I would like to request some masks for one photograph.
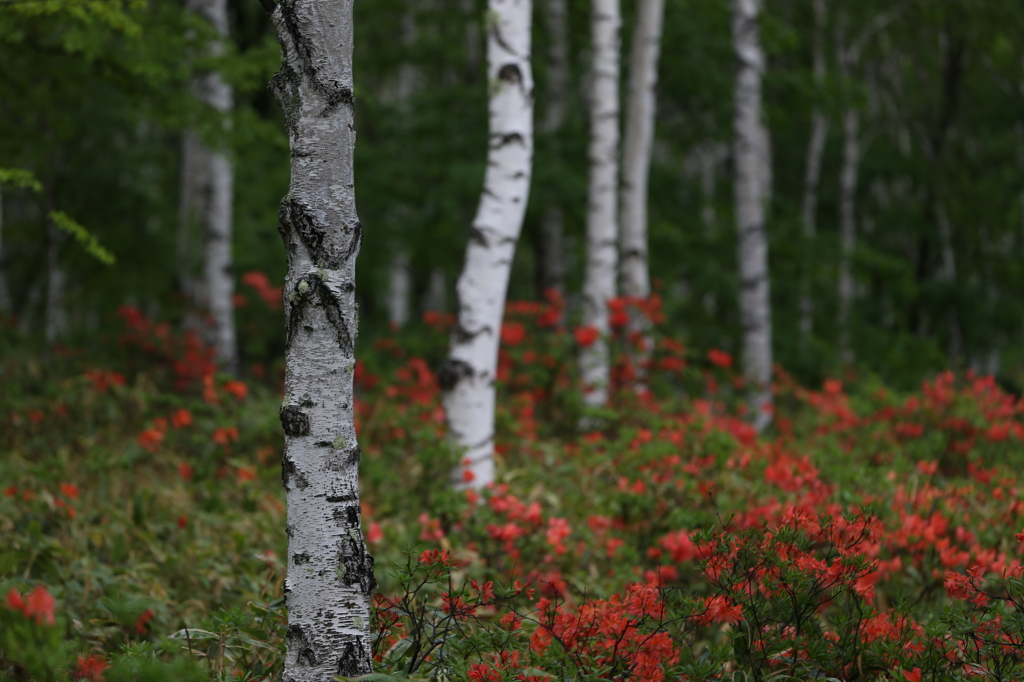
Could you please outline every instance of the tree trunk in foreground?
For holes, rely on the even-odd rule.
[[[353,31],[352,0],[286,0],[275,7],[267,0],[282,47],[282,66],[270,85],[284,112],[291,153],[291,184],[278,215],[288,263],[283,293],[286,325],[286,367],[284,399],[279,413],[285,435],[282,476],[287,498],[288,567],[284,592],[289,616],[284,682],[328,682],[336,675],[357,676],[371,672],[370,598],[375,586],[373,564],[361,532],[358,472],[360,453],[354,426],[353,370],[357,320],[354,265],[363,232],[355,211],[353,156],[355,139],[352,67]]]
[[[533,148],[533,80],[530,63],[531,0],[489,0],[487,30],[487,82],[492,84],[489,106],[489,147],[483,191],[470,233],[462,271],[456,285],[457,312],[448,355],[437,376],[444,393],[444,405],[449,433],[463,452],[463,466],[456,470],[460,483],[480,489],[494,480],[494,420],[498,346],[512,261],[521,229],[529,193]]]
[[[567,0],[542,0],[548,41],[547,60],[547,78],[544,101],[544,115],[540,130],[554,142],[564,124],[568,100],[569,74]],[[557,203],[547,209],[541,220],[540,231],[539,265],[541,286],[544,291],[552,289],[562,296],[565,292],[565,274],[564,219],[562,207]]]
[[[801,220],[803,226],[804,248],[800,301],[799,308],[799,324],[801,345],[806,348],[813,334],[814,302],[813,298],[814,244],[817,232],[816,219],[822,160],[828,131],[828,120],[819,105],[815,105],[812,115],[812,130],[806,158]],[[823,92],[826,69],[824,48],[825,18],[825,0],[813,0],[814,20],[813,61],[813,78],[816,97],[820,98]]]
[[[762,77],[765,67],[765,60],[759,37],[758,17],[762,0],[733,0],[733,30],[734,48],[739,65],[735,86],[735,189],[740,285],[740,308],[743,342],[742,362],[744,375],[750,395],[750,407],[753,424],[760,431],[770,423],[772,365],[771,320],[767,238],[765,227],[765,206],[768,194],[770,163],[767,132],[762,119]]]
[[[593,65],[590,104],[589,181],[586,238],[586,263],[583,290],[583,326],[597,330],[598,339],[580,349],[580,370],[585,405],[600,406],[607,402],[610,371],[607,337],[610,331],[608,303],[616,294],[617,262],[617,216],[619,129],[619,60],[621,17],[619,0],[592,0],[592,37]]]
[[[647,216],[648,182],[655,122],[657,71],[664,12],[664,0],[641,0],[638,6],[638,15],[631,46],[630,68],[625,133],[623,147],[622,186],[621,190],[620,279],[622,295],[633,298],[646,298],[651,295],[648,253],[648,224]],[[627,331],[640,336],[640,348],[633,355],[633,361],[638,373],[636,387],[640,391],[644,388],[643,365],[649,354],[649,321],[639,309],[632,307]]]
[[[196,183],[186,196],[195,203],[195,208],[185,210],[185,220],[196,218],[202,228],[203,242],[203,284],[200,302],[210,320],[206,336],[214,349],[217,363],[224,370],[233,374],[237,372],[238,358],[234,323],[232,255],[232,237],[233,165],[224,150],[208,148],[193,131],[189,131],[185,136],[183,156],[195,176],[184,181]],[[197,77],[192,84],[198,100],[225,116],[233,106],[232,89],[218,72],[210,72]],[[212,24],[223,40],[228,37],[228,13],[227,0],[188,0],[188,9]],[[206,47],[213,56],[223,53],[223,45],[217,40]]]

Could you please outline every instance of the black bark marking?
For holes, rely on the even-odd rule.
[[[282,63],[281,70],[272,77],[268,85],[269,89],[279,104],[283,112],[287,129],[290,133],[296,131],[301,109],[301,97],[299,91],[300,77],[288,63]],[[283,44],[281,52],[285,52]]]
[[[486,333],[493,334],[494,332],[492,326],[485,326],[475,331],[471,331],[459,324],[457,324],[454,330],[454,334],[458,343],[465,343],[471,340],[477,336]]]
[[[292,624],[287,627],[286,638],[288,649],[292,651],[296,651],[296,662],[301,665],[315,666],[317,664],[315,652],[308,638],[300,625],[296,624]]]
[[[329,503],[341,503],[350,502],[356,500],[356,496],[349,494],[350,495],[336,496],[327,496],[325,500]],[[336,510],[334,513],[335,519],[339,511]]]
[[[440,388],[444,391],[450,391],[464,378],[471,376],[474,373],[472,368],[467,362],[452,358],[447,358],[437,371],[437,380]]]
[[[297,437],[309,435],[310,431],[310,423],[308,415],[303,412],[298,406],[291,405],[280,408],[280,418],[285,434],[293,437]]]
[[[346,262],[352,258],[357,252],[360,246],[363,233],[361,222],[357,220],[354,224],[351,229],[352,234],[346,252],[343,257],[343,262]]]
[[[488,241],[486,235],[483,230],[474,226],[470,228],[469,235],[469,241],[472,243],[476,243],[484,248],[488,248]]]
[[[348,527],[350,532],[339,539],[338,546],[338,560],[344,567],[344,573],[340,577],[344,584],[350,586],[358,586],[361,592],[368,596],[376,589],[377,585],[373,571],[374,559],[367,551],[357,516],[356,524]]]
[[[354,637],[345,642],[342,654],[338,659],[337,674],[348,678],[361,676],[372,672],[368,659],[364,654],[363,637]]]
[[[518,66],[513,63],[503,65],[498,71],[498,78],[503,81],[510,83],[520,83],[522,80],[522,75]]]
[[[340,301],[321,278],[316,273],[306,278],[312,292],[317,295],[331,326],[335,329],[338,345],[344,355],[351,356],[354,352],[354,343],[344,316],[341,309]]]
[[[338,269],[347,258],[335,252],[329,245],[325,246],[325,240],[328,229],[317,221],[314,217],[311,210],[293,197],[287,196],[282,202],[279,212],[279,228],[287,244],[294,235],[307,250],[315,266],[330,269]]]
[[[305,77],[326,102],[326,107],[319,115],[328,115],[339,105],[344,104],[351,108],[355,101],[354,93],[350,87],[335,80],[328,80],[322,77],[320,72],[314,65],[314,55],[316,51],[313,41],[309,39],[307,32],[299,26],[292,2],[282,2],[280,9],[286,28],[294,44],[296,53],[301,63],[300,67]]]
[[[297,553],[292,556],[292,559],[295,566],[299,566],[303,565],[307,563],[311,560],[309,555],[305,553]]]
[[[309,484],[306,478],[296,467],[293,460],[287,457],[282,460],[282,484],[287,490],[294,477],[296,487],[301,490],[306,488]]]

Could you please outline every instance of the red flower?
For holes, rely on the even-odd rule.
[[[140,634],[146,634],[146,625],[155,615],[151,609],[146,609],[137,619],[135,625],[136,631]]]
[[[580,327],[575,330],[575,337],[577,344],[581,347],[588,347],[597,341],[600,335],[599,331],[595,328],[591,326],[586,327]]]
[[[78,679],[86,679],[92,682],[101,682],[103,679],[102,671],[108,666],[103,657],[95,654],[91,654],[85,658],[78,656],[77,663],[74,673],[74,677]]]
[[[60,487],[63,495],[69,499],[73,500],[78,498],[79,494],[79,490],[75,484],[67,483],[62,483]]]
[[[224,390],[233,395],[239,400],[244,399],[247,393],[247,387],[245,383],[237,381],[229,380],[224,385]]]
[[[19,611],[23,611],[25,607],[25,602],[22,596],[15,588],[11,588],[6,596],[6,601],[9,608]]]
[[[367,541],[372,544],[379,542],[383,539],[383,533],[378,522],[374,521],[370,522],[367,534]]]
[[[179,475],[182,479],[186,481],[190,480],[194,473],[192,468],[187,462],[183,462],[179,464],[178,471]]]
[[[238,440],[238,432],[236,427],[224,427],[215,429],[212,439],[215,443],[226,447],[231,442]]]
[[[35,616],[37,623],[42,624],[45,620],[47,624],[52,626],[55,622],[54,615],[55,600],[49,593],[45,587],[38,584],[28,596],[23,609],[23,613],[29,617]]]
[[[257,479],[256,470],[252,467],[238,467],[237,477],[239,482],[243,482]]]
[[[144,449],[151,453],[155,453],[158,449],[160,444],[164,438],[164,432],[155,428],[151,428],[144,431],[138,435],[137,440],[138,444]]]
[[[187,526],[188,518],[186,514],[182,514],[177,521],[178,527],[183,529]]]
[[[729,368],[732,366],[733,362],[732,356],[726,352],[718,349],[711,349],[708,353],[708,358],[711,363],[719,367],[725,368]]]
[[[922,678],[922,672],[919,667],[915,667],[912,671],[904,671],[904,676],[907,682],[920,682]]]
[[[525,338],[525,329],[522,324],[514,322],[508,322],[503,324],[501,331],[501,343],[503,346],[512,347],[519,345]]]
[[[192,422],[192,416],[189,410],[182,408],[171,415],[170,422],[173,427],[180,429],[189,426]]]

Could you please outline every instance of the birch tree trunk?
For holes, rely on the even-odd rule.
[[[639,0],[638,15],[631,46],[629,82],[623,154],[622,184],[621,188],[620,281],[622,294],[627,297],[644,299],[650,296],[647,211],[648,181],[655,124],[657,71],[664,12],[664,0]],[[643,367],[649,345],[649,321],[639,309],[631,306],[628,330],[631,334],[639,334],[641,347],[632,355],[638,378],[636,388],[641,391],[644,386]]]
[[[840,179],[840,255],[838,289],[838,311],[839,345],[841,361],[847,365],[851,365],[855,358],[850,337],[850,326],[851,311],[855,294],[855,286],[852,273],[852,259],[856,241],[856,196],[861,155],[860,114],[854,103],[848,103],[843,122],[843,155]]]
[[[547,77],[544,102],[544,115],[539,129],[554,143],[565,122],[568,101],[569,71],[567,10],[567,0],[542,0],[547,36]],[[543,214],[540,226],[540,280],[543,290],[553,289],[562,296],[565,292],[565,274],[564,219],[562,206],[557,202]]]
[[[487,82],[491,84],[489,111],[489,147],[483,191],[470,233],[462,271],[456,285],[457,312],[448,355],[437,376],[444,393],[444,405],[449,433],[463,452],[463,466],[457,470],[460,482],[479,489],[494,481],[494,422],[497,355],[511,265],[521,229],[529,193],[533,148],[533,80],[530,63],[531,0],[489,0],[487,28]]]
[[[270,85],[284,113],[291,153],[291,184],[278,215],[288,263],[283,293],[286,325],[286,366],[284,398],[279,414],[285,434],[282,476],[287,498],[288,565],[285,592],[289,617],[284,682],[324,682],[338,675],[350,677],[371,673],[370,596],[375,587],[372,557],[368,554],[361,530],[358,476],[360,453],[354,426],[353,370],[358,311],[355,301],[355,262],[363,232],[355,211],[353,160],[355,138],[352,66],[354,0],[286,0],[278,5],[264,0],[282,44],[282,66]]]
[[[816,236],[816,219],[822,160],[828,131],[828,119],[816,103],[812,115],[812,128],[805,166],[804,188],[801,215],[805,243],[802,273],[799,326],[802,344],[806,347],[813,334],[814,303],[812,293],[812,275],[814,267],[813,247]],[[813,0],[814,20],[813,61],[813,77],[816,96],[820,97],[824,87],[825,69],[824,35],[826,19],[825,0]]]
[[[740,283],[740,311],[743,341],[742,362],[744,375],[750,394],[750,407],[754,426],[760,431],[770,423],[772,365],[771,320],[767,238],[765,227],[765,206],[768,195],[770,163],[767,132],[762,119],[762,77],[765,67],[765,60],[760,41],[758,24],[761,0],[733,0],[733,32],[734,48],[739,64],[735,87],[735,192]]]
[[[390,326],[395,329],[401,329],[409,320],[412,280],[408,253],[403,250],[397,252],[392,258],[389,268],[389,282],[387,302]]]
[[[201,303],[209,317],[208,340],[215,350],[215,358],[222,369],[233,374],[237,372],[238,359],[234,324],[232,254],[232,231],[233,165],[224,150],[207,147],[192,130],[185,137],[183,157],[190,166],[197,184],[187,191],[189,200],[195,202],[195,208],[185,208],[186,221],[197,215],[203,237],[203,281]],[[232,89],[217,71],[199,75],[193,82],[193,89],[199,101],[226,116],[233,104]],[[227,0],[188,0],[187,8],[213,25],[223,40],[228,36],[228,13]],[[216,41],[206,46],[210,55],[217,56],[223,52],[222,42]]]
[[[584,403],[590,406],[601,406],[607,402],[610,370],[607,337],[610,330],[608,302],[616,294],[617,260],[617,217],[619,125],[619,60],[621,17],[619,0],[592,0],[592,35],[593,67],[590,103],[589,179],[586,239],[586,263],[583,290],[583,325],[598,331],[598,340],[580,349],[580,366],[584,395]]]

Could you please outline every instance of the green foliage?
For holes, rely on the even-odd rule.
[[[91,256],[106,265],[113,265],[116,261],[115,256],[100,244],[97,238],[90,232],[61,211],[51,211],[47,216],[58,228],[72,235],[82,248]]]

